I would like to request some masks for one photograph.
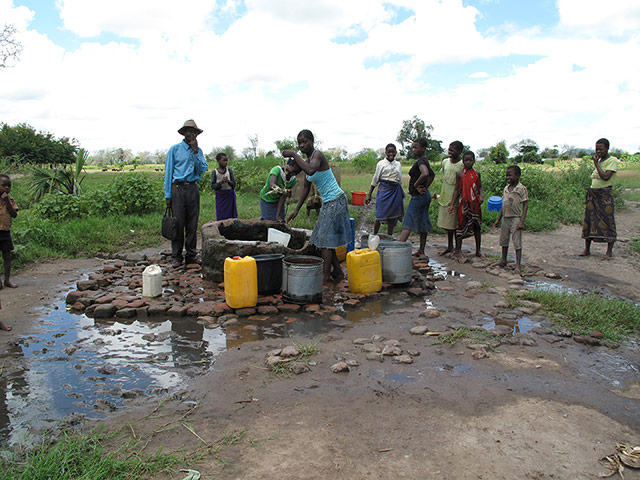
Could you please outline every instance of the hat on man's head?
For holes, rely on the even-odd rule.
[[[199,134],[203,132],[203,130],[198,128],[194,120],[192,119],[188,119],[190,120],[185,121],[183,127],[181,127],[178,131],[179,134],[184,135],[184,130],[189,127],[194,128],[197,132]]]

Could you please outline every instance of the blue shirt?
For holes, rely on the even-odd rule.
[[[310,182],[315,183],[323,203],[333,201],[345,193],[342,190],[339,186],[330,167],[327,171],[317,171],[312,175],[306,175],[306,179]]]
[[[165,163],[165,175],[164,188],[165,198],[171,198],[171,185],[177,181],[184,181],[188,182],[199,181],[202,175],[208,168],[208,164],[204,156],[202,149],[198,147],[198,154],[194,153],[190,146],[183,140],[182,142],[173,146],[169,149]]]

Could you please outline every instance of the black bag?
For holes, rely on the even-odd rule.
[[[176,239],[178,233],[177,228],[177,224],[178,220],[174,215],[171,207],[167,207],[164,214],[162,221],[162,226],[161,233],[163,237],[167,239],[172,241]]]

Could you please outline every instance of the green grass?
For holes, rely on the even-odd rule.
[[[640,254],[640,238],[636,238],[631,241],[631,246],[634,251],[639,254]]]
[[[163,172],[154,171],[163,165],[144,165],[135,170],[156,180],[158,191],[158,210],[145,215],[119,215],[67,220],[55,222],[37,217],[30,212],[31,200],[28,193],[30,179],[28,174],[13,180],[12,196],[17,200],[20,211],[12,226],[12,233],[16,247],[13,266],[16,272],[30,263],[49,258],[68,258],[92,256],[99,252],[111,253],[160,245],[163,241],[159,233],[163,207],[161,185]],[[525,228],[529,231],[542,231],[554,229],[561,223],[574,223],[582,221],[584,210],[584,194],[590,170],[584,162],[568,162],[562,166],[524,166],[522,181],[528,188],[531,199]],[[247,174],[244,185],[237,194],[239,218],[260,218],[260,209],[257,191],[264,183],[269,167],[277,161],[273,159],[259,159],[233,167]],[[368,191],[373,172],[359,170],[345,162],[340,164],[342,188],[351,200],[351,191]],[[504,166],[479,163],[478,168],[482,174],[485,198],[495,194],[500,195],[504,186]],[[126,168],[124,172],[105,172],[90,169],[82,185],[85,192],[100,190],[122,175],[130,175]],[[638,188],[640,184],[640,163],[626,163],[618,173],[619,193],[623,188]],[[215,219],[214,195],[205,176],[201,193],[200,225]],[[368,206],[349,206],[350,214],[356,221],[356,225],[371,224],[375,221],[375,203]],[[304,206],[291,226],[298,228],[313,229],[317,218],[315,210],[308,219]],[[486,211],[486,201],[483,210],[483,231],[489,231],[498,213]],[[435,233],[442,233],[436,226],[439,204],[434,200],[431,205],[430,213]],[[431,194],[440,193],[442,177],[436,164],[436,178],[430,188]],[[287,210],[290,215],[295,207],[297,198],[289,199]],[[409,165],[403,165],[403,183],[406,189]],[[640,198],[640,191],[623,194],[626,199]],[[393,233],[399,233],[402,227],[400,222]],[[411,199],[408,194],[405,199],[405,209]],[[617,195],[617,207],[623,205]],[[384,225],[380,232],[387,233]]]
[[[462,327],[450,333],[439,336],[435,344],[455,344],[459,342],[466,344],[483,344],[491,346],[495,342],[497,341],[499,337],[483,329],[477,329],[465,327]]]
[[[552,314],[557,314],[556,320],[557,324],[568,327],[577,334],[587,334],[594,330],[600,331],[608,341],[616,342],[625,337],[640,333],[640,308],[630,301],[616,298],[607,298],[594,293],[589,294],[571,293],[558,293],[545,290],[533,290],[518,294],[509,291],[507,298],[511,306],[517,306],[519,298],[541,303],[544,310]]]
[[[127,442],[108,452],[104,444],[110,437],[102,430],[95,430],[86,435],[66,432],[54,441],[46,442],[27,452],[14,452],[9,460],[2,460],[2,468],[0,472],[0,480],[133,480],[163,472],[171,471],[185,459],[159,452],[152,454],[142,453],[142,446],[135,442]]]

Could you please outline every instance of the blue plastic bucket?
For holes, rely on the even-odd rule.
[[[487,204],[487,208],[488,210],[499,211],[501,210],[503,201],[501,197],[497,196],[494,196],[490,197]]]

